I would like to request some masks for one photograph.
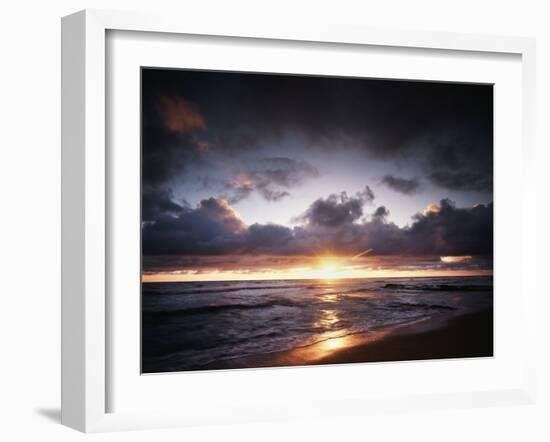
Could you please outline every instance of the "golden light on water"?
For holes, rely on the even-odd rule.
[[[321,300],[321,301],[331,303],[337,302],[338,300],[338,295],[333,293],[330,293],[322,295]]]
[[[284,361],[292,361],[295,365],[297,360],[303,363],[321,360],[340,350],[352,347],[356,345],[375,341],[387,335],[390,331],[389,329],[383,330],[371,331],[368,333],[355,333],[350,329],[343,327],[339,324],[341,320],[339,308],[339,303],[342,297],[337,293],[333,293],[334,288],[327,284],[327,290],[331,290],[331,292],[322,294],[318,297],[320,302],[327,304],[325,308],[321,309],[316,320],[312,325],[315,330],[319,330],[315,339],[315,343],[302,347],[297,348],[281,356],[281,363],[287,363]]]
[[[340,321],[337,310],[325,309],[320,312],[321,314],[317,321],[312,325],[316,328],[329,328],[333,326]]]
[[[338,306],[339,298],[338,294],[332,293],[327,293],[320,296],[319,301],[330,304],[336,304],[334,308],[326,308],[321,310],[317,320],[313,325],[315,329],[327,330],[331,331],[324,331],[318,335],[318,342],[308,349],[303,351],[313,352],[316,358],[321,358],[339,349],[349,346],[353,339],[346,329],[331,330],[330,329],[337,327],[341,319],[339,315]]]

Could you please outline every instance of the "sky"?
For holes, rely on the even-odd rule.
[[[164,281],[419,276],[491,273],[493,241],[493,89],[491,85],[269,74],[155,69],[142,69],[142,243],[143,281]]]

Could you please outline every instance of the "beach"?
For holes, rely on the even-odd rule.
[[[432,322],[428,320],[415,324],[382,330],[374,333],[353,335],[343,338],[336,338],[284,352],[232,359],[210,364],[204,368],[210,370],[261,367],[274,367],[360,363],[405,361],[439,359],[493,357],[493,309],[447,318],[439,318]]]
[[[322,364],[350,363],[359,362],[376,362],[454,358],[464,358],[485,357],[493,355],[493,310],[488,310],[481,312],[464,315],[448,320],[436,326],[429,327],[425,324],[408,326],[398,330],[376,341],[349,347],[337,351],[323,359],[311,363]]]

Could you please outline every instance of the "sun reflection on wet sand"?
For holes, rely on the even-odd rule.
[[[376,341],[392,333],[392,330],[381,330],[367,333],[342,335],[346,331],[339,331],[322,334],[319,338],[324,339],[311,345],[294,349],[280,356],[276,362],[277,364],[288,365],[286,364],[294,365],[299,364],[306,365],[319,361],[342,349],[364,344]]]
[[[329,338],[317,344],[318,348],[316,353],[329,353],[335,350],[348,346],[350,341],[352,340],[350,335],[334,338]]]
[[[326,293],[319,296],[319,301],[330,305],[330,308],[320,309],[318,319],[312,324],[315,329],[319,330],[318,335],[314,338],[315,342],[313,344],[296,348],[280,356],[278,363],[283,364],[304,364],[313,363],[326,357],[339,350],[361,344],[363,344],[377,340],[391,333],[391,330],[384,330],[353,334],[351,329],[337,327],[341,320],[339,315],[338,306],[333,304],[339,303],[341,297],[335,293]]]

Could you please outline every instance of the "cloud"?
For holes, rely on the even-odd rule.
[[[151,222],[145,224],[142,228],[142,247],[144,255],[153,254],[219,254],[230,253],[235,250],[239,250],[239,241],[242,235],[248,228],[237,213],[225,200],[218,198],[210,198],[201,201],[196,208],[181,208],[180,214],[174,216],[169,213],[164,213]]]
[[[288,245],[293,239],[293,233],[291,229],[286,227],[274,224],[261,225],[256,223],[251,225],[248,229],[243,239],[247,253],[258,254],[279,254],[283,254]]]
[[[281,189],[290,189],[300,184],[307,179],[319,176],[318,170],[305,161],[282,157],[269,157],[260,159],[255,161],[250,170],[239,171],[234,177],[232,181],[226,183],[225,188],[229,193],[228,197],[229,202],[233,204],[246,198],[256,190],[265,200],[271,202],[276,202],[290,195],[290,191]]]
[[[386,185],[393,190],[404,194],[409,195],[416,193],[420,190],[421,184],[419,180],[415,178],[408,179],[399,177],[396,177],[392,175],[386,175],[382,178],[381,182]]]
[[[440,211],[441,207],[439,204],[435,203],[431,203],[426,206],[426,207],[422,212],[423,216],[427,216],[431,213],[437,213]],[[413,218],[418,218],[418,214],[417,214],[413,216],[415,217]]]
[[[493,204],[479,205],[469,208],[457,208],[451,200],[444,199],[426,211],[414,214],[411,225],[402,228],[386,220],[388,210],[383,206],[378,207],[370,219],[362,218],[364,200],[341,193],[316,200],[302,216],[302,224],[291,228],[275,224],[258,224],[246,225],[237,213],[225,199],[211,198],[202,201],[194,208],[181,206],[177,211],[172,204],[167,204],[162,214],[160,207],[156,214],[157,218],[141,227],[144,256],[215,256],[227,258],[231,256],[315,257],[324,254],[351,257],[369,249],[368,258],[397,257],[423,257],[443,265],[473,265],[482,261],[488,263],[492,260],[493,240]],[[471,256],[472,260],[458,262],[441,262],[441,256]]]
[[[460,263],[470,261],[472,260],[472,256],[468,255],[464,255],[466,256],[444,256],[440,257],[440,260],[445,263]]]
[[[339,195],[331,195],[325,199],[317,199],[306,212],[302,215],[301,219],[305,221],[310,225],[329,227],[338,227],[344,224],[348,224],[353,222],[361,217],[363,213],[362,207],[364,203],[358,198],[349,198],[345,192]]]
[[[480,192],[492,190],[492,174],[482,174],[463,171],[440,170],[440,171],[430,173],[428,177],[433,183],[441,187],[457,191],[473,191]]]
[[[142,190],[142,222],[148,222],[156,220],[159,216],[176,216],[182,212],[187,203],[183,202],[179,203],[175,201],[174,195],[170,189],[158,188],[145,185]]]
[[[365,155],[365,162],[373,158],[384,162],[401,163],[414,168],[426,182],[444,189],[472,192],[490,192],[492,187],[493,141],[493,87],[489,85],[296,76],[148,69],[144,69],[142,95],[144,179],[164,183],[184,175],[186,167],[201,171],[203,157],[190,155],[190,151],[205,143],[228,164],[237,164],[262,149],[275,151],[289,138],[300,157],[310,153],[333,152],[341,146]],[[159,96],[164,98],[159,106]]]
[[[471,208],[457,208],[451,200],[444,199],[439,202],[438,210],[431,210],[416,214],[413,218],[414,222],[406,232],[408,243],[408,248],[411,253],[425,254],[429,253],[441,256],[456,256],[471,255],[492,256],[493,250],[493,204],[483,205],[477,205]]]
[[[434,134],[427,138],[426,143],[429,148],[426,152],[424,167],[427,180],[436,186],[454,191],[473,192],[491,192],[493,188],[493,142],[492,131],[484,130],[472,124],[468,127],[458,127],[438,135]]]
[[[144,273],[172,272],[175,273],[210,273],[212,269],[221,270],[258,271],[259,268],[263,271],[280,270],[283,268],[291,268],[296,267],[297,263],[303,264],[303,258],[294,256],[246,255],[166,255],[159,256],[150,255],[143,256],[143,263]]]
[[[207,142],[195,134],[182,131],[167,131],[162,120],[158,115],[148,116],[144,114],[142,121],[143,128],[142,133],[142,182],[144,186],[165,187],[176,177],[180,180],[184,180],[190,171],[204,170],[211,166],[211,158],[205,154],[207,150]]]
[[[205,155],[209,148],[206,119],[196,104],[178,94],[168,94],[158,90],[148,92],[144,86],[142,97],[141,132],[142,150],[142,182],[144,186],[166,187],[174,177],[185,178],[189,171],[206,169],[210,164],[211,159]]]
[[[318,226],[334,228],[343,226],[343,225],[352,223],[360,218],[363,214],[363,204],[370,203],[374,200],[374,194],[368,185],[364,190],[358,193],[353,197],[348,196],[346,192],[342,192],[338,195],[333,193],[324,199],[320,198],[313,203],[303,214],[295,219],[297,221],[302,221],[311,226]]]
[[[381,221],[384,222],[386,217],[389,216],[389,210],[384,206],[379,206],[372,215],[373,220]]]
[[[271,182],[281,186],[289,188],[297,184],[301,183],[305,178],[318,177],[319,173],[317,169],[305,161],[282,157],[270,157],[268,158],[264,158],[259,161],[260,170],[259,173],[263,175]]]
[[[364,204],[370,204],[374,201],[375,197],[374,193],[373,192],[369,186],[367,184],[364,189],[356,194],[357,198],[361,200]]]
[[[159,103],[166,127],[171,131],[175,132],[188,133],[198,129],[202,130],[206,129],[206,124],[202,115],[194,104],[182,98],[177,97],[173,98],[164,95],[159,98]]]

